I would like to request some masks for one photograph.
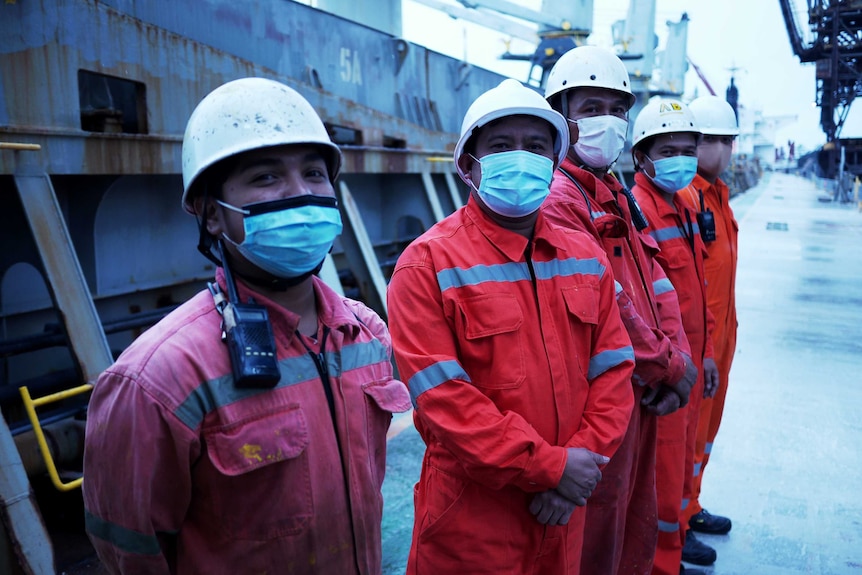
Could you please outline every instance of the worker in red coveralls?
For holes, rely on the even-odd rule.
[[[342,159],[315,110],[299,93],[280,83],[262,78],[245,78],[224,84],[205,97],[191,115],[183,141],[183,208],[199,218],[202,251],[219,266],[213,283],[140,336],[97,380],[88,409],[83,488],[86,529],[106,570],[112,574],[228,575],[262,573],[379,575],[381,571],[382,484],[385,470],[386,433],[393,414],[411,407],[405,385],[392,377],[390,336],[381,318],[364,305],[339,295],[315,276],[342,227],[333,187]],[[231,270],[236,290],[224,270]]]
[[[676,192],[691,183],[697,168],[697,143],[701,136],[692,114],[685,104],[676,100],[655,99],[643,107],[634,122],[632,155],[636,171],[633,192],[649,223],[647,231],[657,242],[661,251],[656,257],[676,290],[684,328],[691,348],[691,356],[701,375],[692,391],[689,406],[659,420],[656,477],[658,501],[659,536],[653,574],[675,575],[682,570],[681,560],[702,564],[712,563],[716,557],[683,555],[687,526],[685,512],[693,483],[693,459],[700,399],[714,394],[718,381],[711,336],[714,321],[707,306],[704,267],[705,248],[700,236],[696,214]]]
[[[553,108],[568,118],[572,147],[554,175],[550,196],[540,209],[551,222],[589,232],[604,248],[619,289],[617,296],[622,318],[633,344],[636,366],[631,382],[636,404],[625,439],[603,472],[603,479],[591,496],[587,510],[582,572],[613,575],[647,575],[651,572],[658,531],[655,474],[657,416],[666,415],[685,405],[697,376],[682,325],[676,292],[655,257],[658,252],[656,241],[640,229],[646,224],[630,192],[608,172],[623,151],[628,125],[628,113],[635,100],[624,63],[611,51],[595,46],[581,46],[564,53],[550,72],[544,94]]]
[[[733,525],[729,518],[711,514],[702,507],[699,500],[702,479],[721,422],[728,385],[729,375],[737,341],[737,315],[735,303],[735,287],[738,253],[738,225],[730,205],[730,190],[720,176],[729,167],[734,141],[739,133],[736,115],[730,104],[720,97],[710,95],[696,98],[689,105],[703,135],[698,145],[698,163],[697,174],[691,184],[679,193],[698,214],[701,235],[709,255],[705,262],[705,270],[707,285],[707,304],[715,319],[716,323],[712,338],[715,350],[715,359],[719,374],[719,384],[715,397],[703,400],[701,404],[696,445],[693,494],[687,510],[689,516],[688,525],[692,531],[710,534],[727,534]]]
[[[471,191],[466,205],[428,230],[405,249],[394,270],[388,292],[391,331],[399,374],[407,381],[414,407],[414,421],[427,446],[420,479],[415,488],[415,520],[407,570],[410,575],[454,573],[485,574],[579,574],[585,505],[625,433],[633,406],[630,379],[634,363],[631,344],[619,317],[611,269],[601,248],[585,233],[551,225],[538,209],[548,194],[552,175],[569,148],[567,123],[538,93],[511,79],[481,95],[467,111],[454,155],[457,171]]]

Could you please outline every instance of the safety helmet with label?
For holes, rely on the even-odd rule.
[[[701,132],[706,135],[714,135],[737,136],[739,132],[738,124],[735,112],[729,103],[720,97],[711,95],[695,98],[689,105],[691,111]]]
[[[629,109],[635,103],[635,97],[632,92],[629,75],[622,60],[611,51],[597,46],[586,45],[574,48],[563,54],[550,71],[546,84],[545,93],[546,99],[570,89],[581,87],[602,88],[619,92],[627,96]]]
[[[692,133],[701,136],[694,116],[688,106],[679,100],[665,99],[653,99],[642,108],[634,122],[632,147],[636,148],[641,142],[653,136],[671,133]]]
[[[327,165],[330,181],[334,181],[340,169],[342,157],[339,148],[332,142],[322,121],[312,106],[301,94],[280,82],[263,78],[250,77],[231,81],[210,92],[195,108],[186,126],[182,149],[183,192],[182,201],[183,209],[194,214],[192,200],[198,193],[194,186],[204,171],[225,158],[255,149],[288,144],[308,144],[320,147]]]
[[[477,128],[480,128],[495,120],[508,116],[521,115],[535,116],[549,122],[556,133],[554,145],[554,170],[560,165],[565,157],[569,146],[569,134],[567,122],[563,116],[552,109],[540,94],[513,79],[506,79],[497,86],[480,95],[471,105],[466,113],[462,124],[460,137],[454,151],[454,158],[457,172],[463,181],[467,182],[466,175],[459,163],[467,144]]]

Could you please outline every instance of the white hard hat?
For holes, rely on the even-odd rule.
[[[632,92],[629,75],[622,60],[613,52],[597,46],[586,45],[571,49],[562,55],[550,71],[546,84],[545,93],[545,98],[549,99],[556,94],[578,87],[590,87],[607,89],[623,93],[628,97],[629,108],[635,103],[635,97]]]
[[[642,108],[634,122],[632,148],[636,147],[640,142],[653,136],[670,133],[692,133],[699,137],[700,133],[695,118],[690,109],[682,101],[669,99],[654,99]]]
[[[186,211],[194,213],[191,200],[196,194],[193,188],[200,175],[208,168],[220,161],[236,154],[260,148],[289,144],[311,144],[320,146],[327,164],[330,180],[334,181],[341,167],[341,151],[331,140],[322,121],[310,103],[299,93],[286,85],[265,78],[243,78],[226,83],[212,91],[198,104],[187,123],[182,146],[183,193],[182,204]]]
[[[723,135],[738,136],[739,130],[736,115],[730,104],[719,96],[707,95],[695,99],[689,104],[689,108],[693,114],[700,129],[701,133],[709,135]]]
[[[569,146],[569,132],[566,119],[560,114],[552,109],[540,94],[513,79],[506,79],[496,87],[485,92],[474,101],[466,112],[462,125],[460,137],[454,151],[454,157],[457,173],[467,183],[466,175],[459,164],[459,160],[463,154],[467,143],[473,135],[474,130],[502,117],[518,115],[526,115],[538,117],[550,123],[556,132],[554,151],[555,156],[554,170],[560,165],[565,157]]]

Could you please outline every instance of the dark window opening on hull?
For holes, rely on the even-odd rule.
[[[326,127],[333,142],[338,145],[353,145],[357,146],[362,145],[362,133],[358,130],[342,126],[331,124],[326,124]]]
[[[146,106],[146,89],[143,83],[105,75],[79,69],[78,77],[81,129],[90,132],[148,134]]]
[[[387,148],[400,149],[406,149],[407,145],[406,140],[389,136],[384,135],[383,140],[383,147]]]

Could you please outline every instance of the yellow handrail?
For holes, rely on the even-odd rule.
[[[0,142],[0,149],[20,150],[33,151],[37,151],[41,150],[41,146],[37,144],[20,143],[4,142]]]
[[[90,391],[94,386],[90,384],[85,384],[80,386],[32,400],[27,386],[19,387],[25,409],[32,425],[40,450],[45,461],[48,472],[54,486],[61,491],[70,491],[82,485],[83,478],[78,478],[66,483],[61,480],[45,437],[35,409],[37,407]]]

